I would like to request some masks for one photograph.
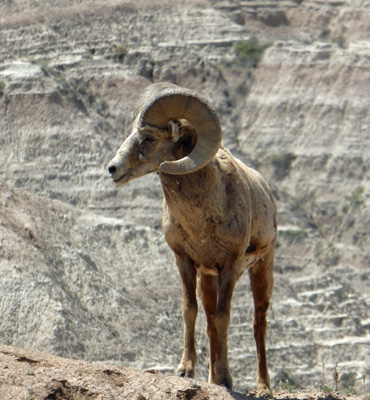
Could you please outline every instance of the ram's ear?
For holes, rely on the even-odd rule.
[[[168,129],[171,137],[171,141],[174,143],[178,142],[178,141],[180,138],[181,137],[180,128],[177,123],[171,120],[168,123]]]

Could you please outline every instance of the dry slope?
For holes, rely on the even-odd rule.
[[[361,386],[361,375],[369,370],[370,354],[369,240],[370,220],[369,203],[370,77],[369,8],[366,0],[321,1],[315,0],[271,2],[255,1],[128,2],[122,1],[13,0],[0,3],[0,196],[1,342],[69,357],[172,371],[179,360],[182,336],[179,281],[173,260],[160,232],[161,190],[154,174],[120,189],[113,187],[105,168],[129,129],[135,94],[152,81],[167,80],[202,91],[209,96],[221,114],[225,145],[244,161],[258,168],[271,183],[279,208],[279,239],[276,260],[275,291],[269,317],[268,352],[273,380],[288,376],[306,386],[323,382],[322,363],[330,370],[338,362],[342,385]],[[253,387],[256,366],[251,321],[252,308],[247,275],[241,279],[235,292],[230,339],[230,356],[235,385],[242,390]],[[207,345],[201,313],[198,332],[199,363],[198,377],[207,377]],[[233,43],[246,41],[255,35],[266,50],[261,54],[261,48],[236,52]]]

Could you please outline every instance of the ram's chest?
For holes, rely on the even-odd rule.
[[[182,221],[178,220],[166,210],[164,210],[163,223],[163,229],[166,240],[173,251],[183,253],[193,260],[197,268],[213,274],[217,274],[219,269],[226,260],[230,260],[230,258],[238,258],[240,250],[244,247],[240,242],[247,242],[246,238],[241,237],[235,238],[226,224],[201,214],[197,215],[197,210],[193,210],[193,218]]]
[[[250,242],[251,228],[250,197],[249,192],[237,172],[233,163],[225,172],[222,168],[222,160],[218,158],[196,173],[175,176],[160,174],[164,196],[163,213],[163,228],[166,240],[174,252],[185,254],[192,259],[197,267],[212,271],[243,256]]]

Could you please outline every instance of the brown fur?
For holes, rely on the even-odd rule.
[[[277,233],[276,218],[276,207],[270,188],[260,174],[237,160],[225,148],[221,148],[210,163],[198,171],[182,175],[172,175],[158,172],[164,193],[163,212],[163,230],[167,241],[175,255],[182,282],[184,331],[184,350],[178,371],[181,376],[193,377],[197,360],[194,335],[198,307],[196,293],[197,289],[206,314],[207,324],[206,330],[210,341],[210,356],[209,381],[231,388],[232,380],[229,370],[227,351],[227,334],[230,321],[231,301],[235,284],[245,270],[249,271],[255,307],[254,322],[253,326],[258,358],[257,389],[259,396],[270,393],[270,382],[267,365],[265,344],[266,318],[273,286],[273,253]],[[167,129],[138,128],[134,123],[134,131],[121,147],[108,169],[118,185],[153,171],[158,171],[161,162],[182,158],[191,151],[195,144],[194,133],[190,126],[176,121],[180,130],[172,125]]]
[[[256,341],[258,360],[257,390],[261,393],[267,393],[270,388],[265,349],[266,317],[273,286],[273,255],[276,236],[276,208],[270,189],[259,173],[245,166],[237,160],[225,149],[220,149],[213,161],[203,169],[192,174],[177,176],[160,174],[164,196],[163,229],[167,242],[176,255],[177,263],[183,283],[184,342],[185,348],[179,368],[180,373],[187,376],[193,376],[196,362],[196,354],[194,344],[194,326],[197,313],[196,290],[197,286],[207,318],[207,332],[210,342],[210,362],[209,381],[231,387],[232,383],[227,360],[227,332],[230,320],[231,299],[236,282],[245,270],[249,270],[255,305],[254,332]]]

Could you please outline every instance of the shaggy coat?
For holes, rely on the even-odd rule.
[[[231,388],[232,382],[227,359],[227,332],[230,320],[231,299],[236,282],[246,269],[249,270],[255,305],[254,328],[258,359],[258,372],[257,389],[260,394],[268,392],[270,387],[265,350],[266,316],[273,287],[273,256],[277,230],[276,221],[276,209],[271,190],[261,175],[256,171],[247,167],[222,148],[208,165],[199,171],[186,175],[175,176],[159,173],[165,199],[163,205],[163,230],[167,242],[175,254],[183,285],[183,314],[185,322],[184,339],[185,349],[179,368],[180,374],[193,377],[196,360],[196,355],[194,339],[194,329],[197,312],[196,288],[197,288],[207,317],[207,326],[206,330],[210,340],[210,364],[209,381],[224,385]]]

